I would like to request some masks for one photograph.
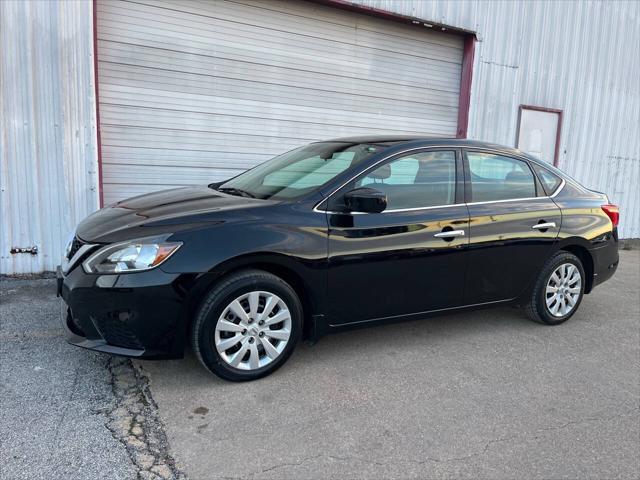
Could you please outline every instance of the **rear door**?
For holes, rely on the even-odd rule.
[[[550,197],[543,190],[527,161],[504,154],[468,149],[464,156],[466,186],[465,191],[470,218],[469,268],[466,279],[465,304],[474,304],[516,298],[534,278],[550,254],[557,239],[561,224],[561,211]]]
[[[466,260],[468,220],[467,208],[463,201],[463,180],[460,151],[450,149],[422,151],[399,155],[357,178],[332,196],[328,206],[329,236],[329,265],[328,282],[330,321],[332,325],[363,322],[458,306],[462,300]],[[375,188],[387,195],[388,208],[381,213],[345,212],[341,204],[341,198],[346,192],[359,187]]]

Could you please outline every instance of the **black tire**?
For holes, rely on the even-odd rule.
[[[285,363],[292,353],[299,340],[302,329],[303,313],[301,303],[294,289],[280,278],[270,273],[260,270],[251,269],[239,271],[221,279],[203,299],[194,319],[191,330],[191,340],[194,352],[204,367],[221,378],[232,381],[248,381],[261,378],[272,373]],[[224,310],[233,300],[242,295],[257,290],[271,292],[284,301],[290,313],[291,319],[291,332],[287,343],[281,354],[267,365],[253,370],[243,370],[233,367],[222,358],[216,348],[214,341],[215,328]]]
[[[559,251],[549,258],[542,268],[537,278],[528,303],[524,307],[525,311],[530,319],[539,323],[550,325],[558,325],[564,322],[574,315],[579,307],[584,295],[585,280],[585,272],[582,264],[579,258],[569,252],[563,251]],[[574,307],[565,316],[555,316],[550,312],[546,302],[546,289],[548,281],[555,270],[560,266],[567,263],[574,265],[579,271],[581,278],[581,282],[579,296]]]

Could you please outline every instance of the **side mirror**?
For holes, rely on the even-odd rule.
[[[385,210],[387,206],[387,198],[385,194],[372,188],[358,188],[347,192],[344,196],[344,202],[349,211],[354,212],[379,213]]]

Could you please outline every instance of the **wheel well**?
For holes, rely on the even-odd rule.
[[[282,279],[292,287],[298,296],[301,302],[303,311],[303,336],[305,336],[307,326],[310,322],[307,321],[311,314],[312,309],[310,293],[309,293],[307,285],[297,273],[290,269],[281,265],[268,263],[256,263],[249,266],[240,267],[242,268],[253,268],[266,271]]]
[[[214,285],[229,275],[242,270],[253,269],[262,270],[270,273],[282,279],[292,287],[298,296],[301,302],[303,311],[303,339],[309,338],[312,322],[310,321],[312,309],[311,296],[307,286],[297,273],[290,269],[281,265],[265,262],[251,262],[225,271],[221,274],[205,276],[191,288],[187,299],[186,320],[185,324],[187,332],[191,327],[192,322],[201,301]]]
[[[579,245],[569,245],[562,247],[561,251],[562,250],[569,252],[578,257],[582,263],[585,273],[586,278],[585,281],[585,293],[590,293],[593,287],[594,271],[594,265],[593,260],[591,255],[587,249]]]

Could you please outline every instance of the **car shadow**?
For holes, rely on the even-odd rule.
[[[313,369],[322,368],[339,360],[348,364],[375,355],[392,357],[405,351],[426,348],[455,348],[462,343],[469,343],[488,336],[505,339],[514,335],[530,335],[533,341],[541,335],[542,326],[528,320],[521,310],[509,307],[503,307],[454,314],[440,315],[428,318],[355,329],[326,335],[313,345],[306,342],[301,342],[292,356],[283,367],[270,376],[257,381],[266,381],[274,376],[286,375],[296,371],[300,374],[305,374],[300,370],[309,370],[308,374],[313,374]],[[203,385],[230,384],[210,373],[202,366],[188,345],[183,359],[165,361],[137,360],[137,364],[150,373],[156,384],[162,377],[171,378],[180,377],[181,388],[199,387]]]

